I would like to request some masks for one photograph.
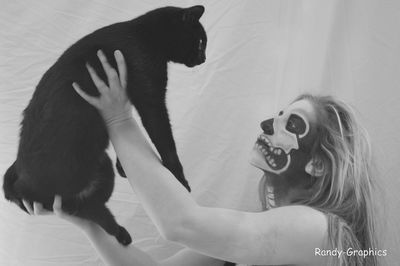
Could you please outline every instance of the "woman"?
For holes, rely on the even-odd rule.
[[[161,163],[132,117],[131,106],[126,96],[126,67],[122,54],[116,50],[115,55],[118,66],[118,72],[110,66],[103,53],[99,51],[98,56],[108,77],[108,86],[99,78],[92,68],[88,67],[89,72],[100,93],[100,97],[92,97],[83,92],[77,83],[72,84],[78,94],[100,111],[107,125],[110,139],[127,174],[129,182],[152,220],[164,238],[188,247],[166,261],[158,262],[133,246],[126,248],[120,245],[97,225],[62,212],[60,197],[55,196],[54,211],[58,216],[70,221],[83,230],[108,265],[222,265],[224,261],[253,265],[377,265],[377,256],[360,254],[342,254],[349,250],[377,249],[372,193],[374,177],[371,172],[371,158],[369,142],[366,132],[359,124],[349,106],[330,97],[301,96],[276,116],[261,123],[263,133],[258,137],[252,153],[251,163],[263,171],[264,175],[260,183],[260,194],[265,211],[256,213],[200,206]],[[39,203],[34,203],[33,209],[28,203],[24,202],[30,213],[40,214],[45,212]],[[324,257],[324,250],[336,250],[343,253]]]

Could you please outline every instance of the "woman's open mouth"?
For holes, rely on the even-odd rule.
[[[260,135],[257,140],[255,144],[255,147],[263,154],[268,165],[272,170],[280,170],[286,166],[288,162],[288,157],[284,151],[284,150],[278,147],[274,147],[272,146],[270,141],[266,136],[262,135]]]

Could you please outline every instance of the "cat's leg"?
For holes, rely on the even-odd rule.
[[[63,210],[67,211],[67,212],[79,217],[90,220],[98,224],[109,234],[115,236],[122,245],[127,245],[131,243],[132,239],[127,230],[118,224],[109,209],[105,205],[112,193],[114,186],[114,174],[111,161],[108,155],[105,153],[100,156],[97,169],[93,173],[87,186],[71,200],[63,201]]]
[[[190,192],[191,190],[183,172],[183,168],[178,157],[175,142],[173,136],[166,106],[164,101],[161,101],[156,104],[136,105],[136,108],[141,118],[143,125],[161,157],[164,166],[170,170],[181,184]]]
[[[125,178],[127,177],[125,172],[124,171],[124,170],[118,158],[117,157],[116,168],[120,176]]]
[[[103,204],[94,203],[94,202],[80,204],[79,208],[76,204],[69,202],[63,203],[63,210],[75,216],[85,219],[89,220],[99,225],[109,234],[115,237],[119,243],[125,246],[130,244],[132,242],[132,238],[126,229],[118,224],[109,209]]]
[[[99,160],[97,169],[93,173],[90,179],[88,187],[89,193],[87,200],[98,202],[104,203],[108,201],[112,194],[114,187],[114,172],[111,159],[105,151],[100,157]]]

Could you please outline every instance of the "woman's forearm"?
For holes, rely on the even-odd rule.
[[[233,261],[243,254],[248,250],[250,244],[253,240],[253,235],[249,234],[253,225],[248,217],[248,213],[225,209],[202,207],[196,203],[188,192],[162,164],[142,133],[141,129],[132,118],[109,126],[109,132],[110,138],[130,183],[150,217],[160,232],[166,239],[178,242],[192,249],[211,257]]]
[[[85,234],[90,241],[93,246],[101,256],[103,260],[107,265],[114,266],[123,266],[127,265],[142,266],[156,266],[160,265],[151,257],[146,253],[136,248],[133,244],[129,246],[125,247],[118,243],[115,238],[106,233],[101,227],[94,223],[90,223],[82,229]]]
[[[172,239],[180,228],[180,224],[198,206],[187,191],[176,179],[169,170],[162,165],[160,160],[151,147],[134,119],[131,119],[109,126],[109,133],[111,141],[126,173],[129,181],[145,208],[148,214],[159,230],[166,238]]]

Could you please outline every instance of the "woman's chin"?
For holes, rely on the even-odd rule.
[[[267,164],[265,160],[264,155],[255,147],[254,147],[250,155],[250,161],[249,159],[250,164],[264,171],[269,171],[271,170]]]

